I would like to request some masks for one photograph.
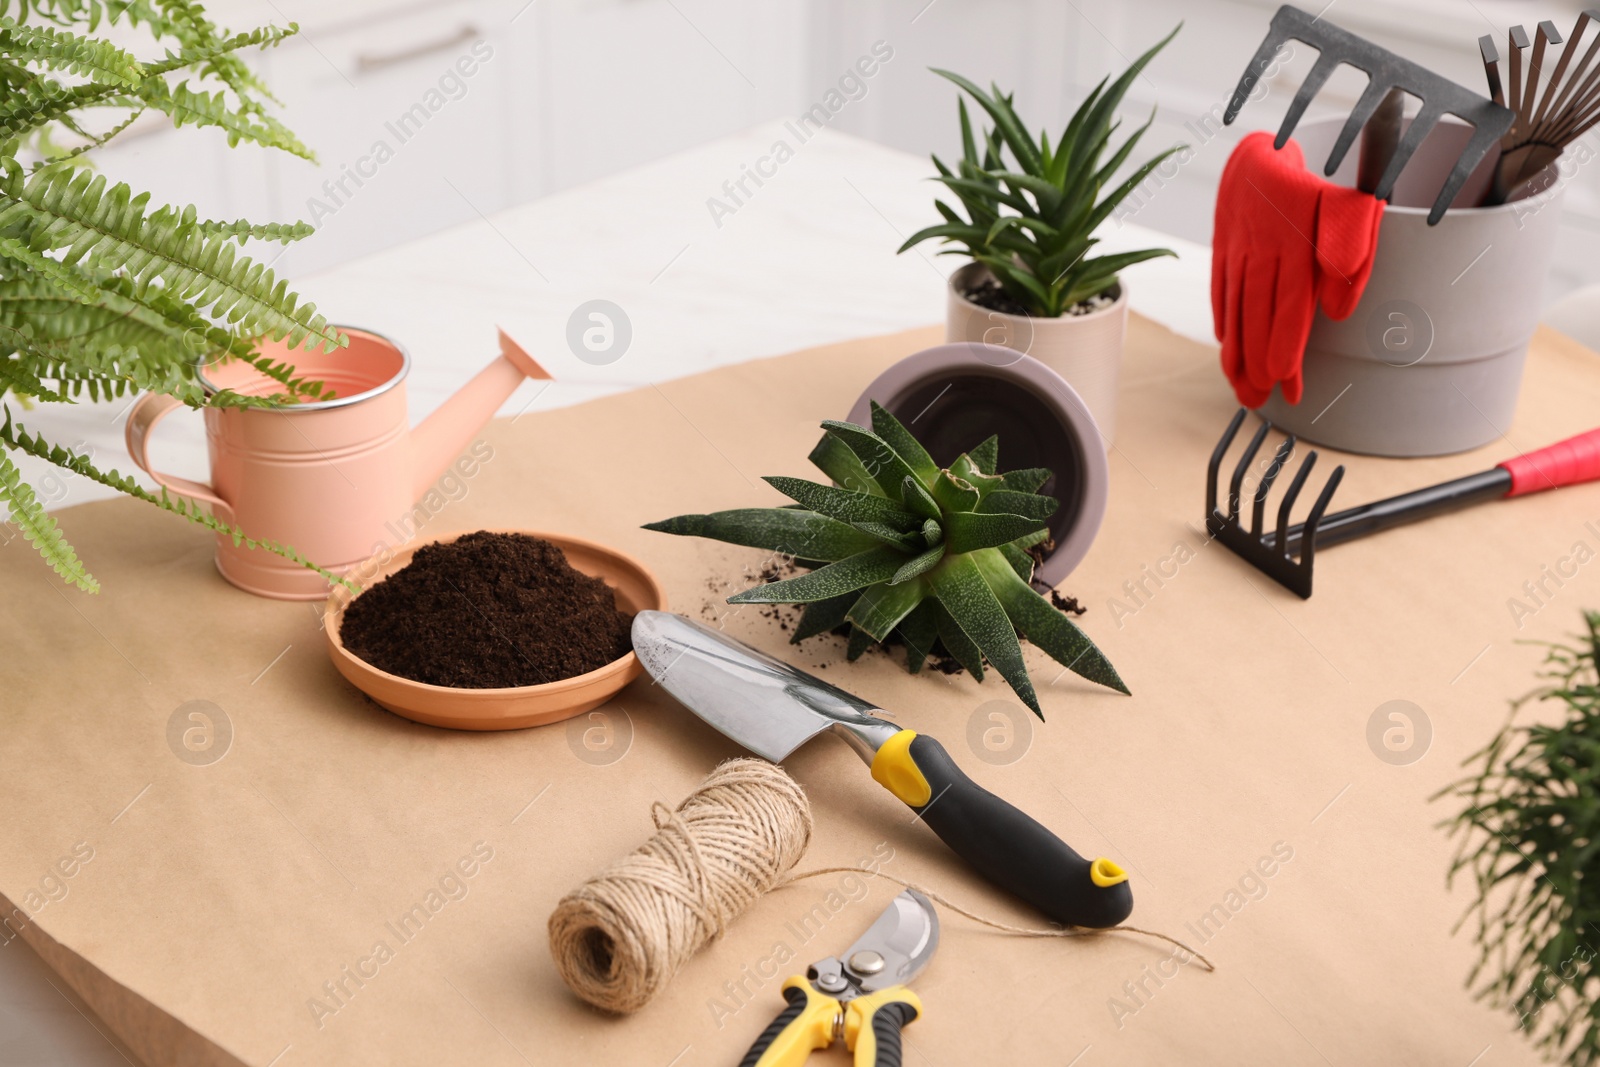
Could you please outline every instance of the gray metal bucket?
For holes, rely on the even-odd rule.
[[[1468,126],[1450,121],[1434,128],[1402,175],[1382,221],[1374,268],[1354,314],[1338,323],[1317,312],[1303,359],[1304,394],[1299,405],[1288,405],[1277,388],[1258,413],[1308,441],[1351,452],[1404,457],[1454,453],[1487,444],[1503,435],[1514,414],[1527,347],[1537,325],[1542,289],[1560,220],[1563,185],[1556,166],[1525,188],[1523,198],[1497,207],[1473,207],[1488,184],[1498,152],[1485,159],[1437,226],[1425,224],[1429,205],[1471,131]],[[1309,167],[1319,172],[1343,120],[1303,124],[1297,134]],[[1352,150],[1332,180],[1353,186],[1358,152]]]

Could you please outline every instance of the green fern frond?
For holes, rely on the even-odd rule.
[[[10,392],[20,397],[55,402],[72,402],[70,392],[48,386],[26,358],[0,358],[0,394]],[[0,325],[0,348],[11,348],[19,353],[31,350],[33,340],[28,331],[7,325]]]
[[[67,88],[46,79],[34,78],[24,83],[15,85],[0,98],[0,140],[19,138],[52,122],[60,122],[84,136],[81,129],[72,117],[72,112],[116,96],[124,91],[118,86],[92,82]]]
[[[36,171],[52,168],[87,165],[79,161],[86,153],[107,143],[124,131],[143,115],[146,109],[139,107],[131,111],[126,118],[102,134],[98,135],[71,149],[61,150],[55,149],[46,131],[41,130],[36,145],[41,157],[30,170]]]
[[[246,141],[291,153],[312,162],[316,161],[315,153],[301,142],[278,120],[257,110],[246,113],[229,105],[225,92],[221,90],[214,93],[191,89],[186,81],[168,89],[163,81],[153,80],[145,83],[138,94],[148,105],[167,114],[176,128],[188,125],[217,127],[225,131],[230,148]]]
[[[32,224],[29,250],[36,264],[44,249],[66,249],[60,265],[69,267],[88,256],[95,266],[128,272],[141,292],[156,286],[245,332],[289,339],[290,347],[299,347],[309,335],[322,342],[328,352],[340,346],[342,338],[309,304],[302,304],[269,269],[237,254],[230,238],[204,234],[197,228],[176,223],[170,213],[145,218],[148,194],[135,194],[122,182],[108,188],[104,176],[50,170],[31,176],[25,183],[9,180],[0,191],[0,233],[20,224]],[[1,243],[0,252],[13,254]]]
[[[283,41],[299,33],[298,24],[290,23],[287,28],[265,26],[252,31],[238,33],[209,45],[184,47],[176,51],[168,49],[165,60],[145,64],[146,74],[157,75],[193,66],[211,64],[223,57],[245,48],[265,49],[275,47]],[[251,88],[270,96],[265,88],[251,78]]]
[[[25,243],[11,236],[0,235],[0,257],[16,261],[41,278],[48,280],[62,290],[91,301],[97,290],[92,280],[76,269],[30,248]]]
[[[125,131],[146,109],[162,113],[176,126],[207,126],[223,130],[230,145],[248,142],[314,159],[312,152],[267,111],[272,95],[237,52],[276,46],[299,29],[266,26],[236,34],[218,27],[195,0],[0,0],[0,392],[30,410],[34,401],[108,400],[147,391],[171,396],[193,407],[255,407],[331,396],[323,383],[305,380],[287,360],[258,354],[260,340],[287,341],[290,349],[317,344],[330,351],[349,342],[269,270],[239,251],[250,240],[287,243],[313,232],[303,224],[200,219],[193,207],[151,207],[150,197],[87,172],[88,154]],[[0,433],[0,495],[29,540],[63,577],[88,590],[96,587],[6,452],[29,454],[195,522],[239,544],[272,551],[338,580],[287,545],[252,538],[187,501],[151,492],[117,471],[98,471],[86,457],[50,444],[12,423],[9,406]],[[203,367],[235,359],[245,362],[276,384],[269,396],[213,390],[202,376]],[[118,24],[141,27],[165,55],[148,63],[95,30]],[[109,122],[82,122],[89,110],[126,109]]]
[[[66,70],[95,81],[137,88],[146,74],[135,56],[107,40],[83,37],[69,31],[22,24],[0,15],[0,54],[16,62],[32,63],[52,69]]]
[[[149,217],[149,223],[158,226],[173,224],[194,227],[204,234],[230,237],[242,245],[248,238],[286,244],[306,238],[315,233],[315,228],[304,222],[259,224],[243,220],[231,221],[199,220],[195,209],[191,204],[180,212],[168,207],[163,207]]]
[[[85,25],[92,33],[104,21],[113,25],[123,18],[131,25],[145,24],[157,37],[172,33],[172,28],[148,0],[15,0],[16,21],[27,21],[30,14],[63,26]],[[0,0],[0,15],[11,16],[13,9],[13,0]]]
[[[0,445],[38,458],[122,493],[136,498],[212,531],[229,537],[235,545],[272,552],[316,572],[331,583],[340,584],[356,592],[360,592],[360,586],[315,564],[297,550],[274,540],[251,538],[236,526],[221,520],[190,502],[172,496],[164,489],[158,494],[146,489],[131,478],[115,470],[103,471],[95,467],[89,458],[59,445],[52,445],[14,421],[8,406],[4,411],[4,423],[0,427]],[[32,501],[32,490],[15,475],[16,469],[4,451],[0,451],[0,487],[10,490],[11,482],[5,480],[5,471],[9,467],[20,492]],[[65,557],[76,563],[72,550],[57,533],[56,541],[65,551]],[[42,510],[37,513],[55,530],[54,524]],[[70,576],[57,565],[58,573]],[[84,574],[89,583],[95,581]]]
[[[8,454],[0,451],[0,498],[4,499],[12,518],[27,539],[57,574],[81,590],[92,593],[100,591],[98,583],[88,572],[53,520],[38,501],[30,486],[21,480],[20,472]]]
[[[114,376],[154,391],[170,392],[192,406],[250,406],[329,398],[333,394],[319,381],[309,381],[295,374],[293,365],[258,354],[252,337],[215,325],[184,302],[157,288],[139,294],[128,278],[102,277],[62,266],[47,256],[39,259],[64,271],[66,278],[85,287],[88,294],[61,286],[40,275],[0,281],[0,323],[31,326],[39,353],[49,359],[62,359],[83,371]],[[279,394],[247,398],[223,391],[209,396],[196,374],[201,357],[243,360],[284,387]]]
[[[264,83],[238,57],[226,54],[234,50],[226,47],[226,33],[207,18],[201,5],[190,0],[157,0],[157,6],[169,29],[171,35],[188,47],[213,52],[213,56],[199,64],[201,73],[215,77],[231,89],[248,110],[259,113],[260,109],[250,98],[255,91],[276,101]],[[288,36],[298,32],[298,26],[292,23],[283,36]],[[269,42],[274,45],[280,37]]]

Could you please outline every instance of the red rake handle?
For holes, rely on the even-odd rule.
[[[1511,474],[1512,486],[1505,496],[1510,497],[1600,479],[1600,427],[1556,443],[1536,451],[1507,460],[1497,465]]]

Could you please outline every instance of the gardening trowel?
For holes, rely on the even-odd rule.
[[[872,777],[913,810],[939,837],[989,881],[1030,903],[1051,920],[1070,926],[1102,928],[1117,925],[1131,913],[1132,897],[1126,873],[1108,858],[1086,860],[1033,818],[969,780],[937,740],[876,717],[879,709],[847,692],[711,628],[675,614],[643,610],[636,615],[631,631],[634,651],[654,680],[708,724],[763,758],[778,762],[819,733],[832,732],[844,739],[870,767]]]

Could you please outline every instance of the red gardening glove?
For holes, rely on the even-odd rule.
[[[1302,394],[1301,363],[1318,300],[1329,319],[1342,320],[1354,311],[1371,271],[1384,205],[1369,194],[1334,184],[1306,171],[1300,147],[1291,140],[1278,152],[1269,133],[1257,132],[1244,137],[1227,162],[1219,187],[1213,242],[1212,299],[1216,336],[1222,344],[1222,365],[1242,405],[1259,408],[1279,382],[1286,400],[1298,404]]]

